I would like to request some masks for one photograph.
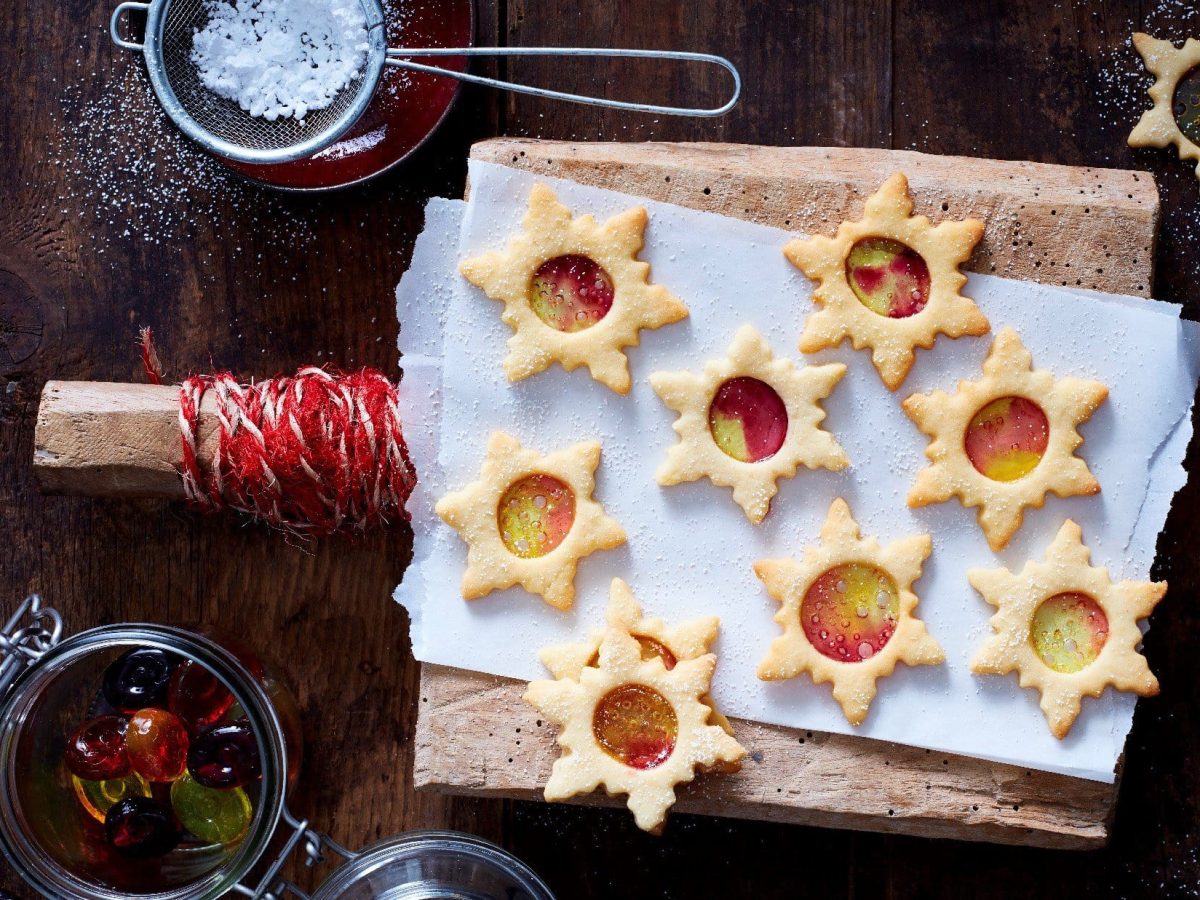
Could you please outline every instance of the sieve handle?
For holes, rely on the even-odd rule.
[[[729,112],[737,104],[741,91],[741,79],[737,68],[724,57],[696,52],[602,48],[566,48],[472,47],[468,48],[388,48],[386,60],[387,64],[407,69],[448,76],[466,82],[500,88],[514,92],[602,107],[678,116],[715,117]],[[714,108],[692,108],[646,104],[564,92],[475,75],[410,61],[409,57],[446,57],[450,56],[493,57],[536,56],[541,57],[585,57],[659,59],[686,62],[697,62],[719,66],[729,72],[733,79],[733,94],[725,104]]]
[[[110,34],[113,41],[116,45],[128,50],[144,51],[144,45],[124,39],[121,34],[121,20],[125,12],[137,11],[148,13],[151,4],[144,2],[130,2],[118,3],[110,19]]]

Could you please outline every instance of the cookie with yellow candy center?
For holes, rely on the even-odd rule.
[[[1077,430],[1107,397],[1107,387],[1100,382],[1070,377],[1056,378],[1049,372],[1032,368],[1032,357],[1011,327],[999,332],[978,380],[960,382],[954,395],[938,390],[925,395],[915,394],[905,399],[902,407],[921,431],[931,438],[925,453],[931,464],[920,471],[907,499],[909,507],[920,507],[958,497],[965,508],[978,507],[978,520],[993,551],[1003,548],[1021,525],[1026,507],[1042,507],[1049,492],[1061,497],[1096,494],[1101,488],[1084,460],[1074,454],[1084,440]]]
[[[877,692],[877,679],[890,675],[900,661],[912,666],[941,664],[945,655],[915,614],[918,599],[912,588],[933,545],[928,535],[917,535],[882,546],[874,537],[863,538],[846,502],[839,498],[832,503],[817,546],[806,548],[801,559],[759,560],[753,569],[780,607],[774,619],[783,628],[759,666],[758,677],[764,680],[784,680],[808,673],[815,684],[832,683],[834,696],[851,725],[862,723]]]
[[[612,579],[610,590],[610,600],[606,615],[606,626],[627,632],[637,640],[643,659],[659,658],[669,672],[680,659],[694,659],[708,652],[718,633],[719,619],[714,616],[703,617],[670,627],[661,618],[644,616],[639,603],[627,584],[620,579]],[[604,633],[602,629],[593,630],[586,641],[549,646],[540,651],[539,658],[555,678],[577,679],[583,667],[598,665],[600,643]],[[709,720],[733,735],[732,727],[726,717],[716,710],[711,697],[706,695],[701,700],[713,710]]]
[[[983,234],[984,224],[978,220],[950,221],[934,226],[926,216],[912,216],[913,204],[905,175],[898,173],[887,180],[867,201],[862,220],[841,223],[834,238],[821,236],[793,240],[784,247],[784,255],[816,284],[812,297],[819,310],[808,317],[799,347],[805,354],[836,346],[849,337],[855,349],[871,348],[873,364],[889,389],[898,389],[914,362],[916,347],[930,348],[940,333],[952,338],[987,333],[989,321],[960,290],[967,280],[958,267],[967,261]]]
[[[603,787],[610,794],[625,794],[639,828],[657,833],[662,830],[678,784],[692,781],[698,771],[733,766],[745,756],[745,750],[720,726],[708,723],[711,710],[701,699],[708,692],[717,659],[711,654],[679,660],[669,670],[661,657],[644,658],[639,641],[623,629],[608,627],[601,641],[596,665],[580,669],[578,679],[564,678],[531,682],[523,698],[559,727],[557,742],[562,750],[544,790],[547,801],[559,801]]]
[[[498,431],[490,437],[479,479],[437,501],[436,512],[468,545],[467,567],[462,580],[462,595],[468,600],[518,584],[560,610],[571,607],[574,597],[574,578],[579,560],[598,550],[610,549],[626,542],[624,530],[592,497],[601,450],[599,442],[584,442],[544,455],[525,447],[508,435]]]
[[[991,570],[976,568],[968,571],[968,581],[996,611],[990,621],[993,633],[971,662],[972,672],[983,674],[1018,673],[1021,688],[1035,687],[1041,694],[1040,706],[1054,736],[1065,738],[1081,710],[1083,696],[1099,697],[1108,686],[1148,697],[1158,693],[1158,683],[1138,649],[1143,637],[1137,621],[1148,616],[1167,591],[1166,582],[1112,582],[1106,569],[1093,567],[1079,525],[1067,519],[1046,552],[1044,562],[1028,561],[1017,574],[1003,568]]]
[[[460,271],[468,280],[503,305],[502,320],[513,330],[503,368],[513,383],[543,371],[556,361],[568,371],[587,365],[593,378],[621,394],[629,393],[631,382],[624,348],[638,345],[642,329],[656,329],[687,317],[687,308],[664,287],[649,283],[650,265],[636,257],[643,247],[648,215],[644,207],[634,207],[600,224],[590,215],[574,217],[547,186],[534,186],[521,232],[512,237],[504,251],[491,251],[461,262]]]

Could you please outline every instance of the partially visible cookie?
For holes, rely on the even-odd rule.
[[[545,370],[556,361],[569,371],[586,364],[593,378],[620,394],[627,394],[632,387],[624,347],[637,346],[641,329],[655,329],[687,317],[687,308],[664,287],[648,283],[650,265],[636,258],[643,246],[648,214],[644,207],[633,207],[599,225],[590,214],[575,218],[547,186],[534,186],[521,232],[512,238],[504,252],[492,251],[461,262],[460,273],[504,306],[502,320],[513,329],[503,369],[513,383]]]
[[[718,633],[719,619],[713,615],[681,623],[669,628],[661,618],[644,616],[641,607],[627,584],[620,579],[612,579],[610,590],[610,600],[606,615],[606,626],[626,631],[638,641],[643,659],[658,657],[668,670],[673,669],[679,659],[694,659],[708,652]],[[596,628],[585,642],[549,646],[540,651],[539,658],[554,677],[578,680],[579,674],[584,667],[598,665],[600,643],[605,632]],[[709,721],[733,735],[732,727],[726,717],[716,710],[711,698],[706,695],[700,699],[713,710]]]
[[[601,450],[599,442],[584,442],[544,455],[521,446],[515,438],[501,432],[491,434],[479,479],[437,501],[436,512],[468,545],[468,564],[462,580],[462,595],[472,600],[517,584],[559,609],[569,609],[574,600],[574,579],[578,561],[596,551],[614,548],[627,540],[623,529],[592,497]]]
[[[819,545],[805,549],[802,559],[759,560],[753,568],[780,607],[775,617],[784,632],[774,639],[757,672],[762,680],[784,680],[808,673],[816,685],[832,681],[834,695],[850,724],[861,724],[877,691],[876,681],[891,674],[899,661],[911,666],[941,664],[944,653],[915,614],[918,599],[912,589],[933,546],[929,535],[917,535],[882,546],[874,537],[863,538],[845,500],[834,500],[820,534]]]
[[[1107,686],[1145,696],[1157,695],[1160,685],[1137,649],[1143,639],[1137,621],[1148,616],[1168,590],[1166,582],[1111,582],[1107,569],[1090,566],[1090,550],[1083,544],[1081,528],[1067,519],[1046,552],[1044,563],[1028,561],[1018,574],[1003,568],[989,570],[978,568],[968,570],[969,583],[997,610],[990,620],[993,634],[970,663],[973,673],[1002,675],[1017,671],[1021,688],[1033,687],[1041,692],[1040,706],[1054,736],[1064,739],[1081,711],[1082,696],[1099,697]]]
[[[659,833],[675,800],[675,785],[692,781],[698,771],[735,765],[745,756],[745,750],[719,726],[709,723],[710,708],[700,699],[708,693],[716,659],[711,653],[679,661],[669,670],[659,656],[644,658],[638,640],[622,629],[609,627],[603,635],[596,665],[581,668],[578,679],[564,678],[531,682],[523,698],[560,728],[557,741],[563,752],[555,762],[544,792],[547,801],[559,801],[603,787],[610,794],[628,794],[627,804],[640,828]]]
[[[1181,159],[1197,161],[1196,175],[1200,178],[1200,41],[1190,37],[1180,49],[1169,41],[1156,39],[1144,33],[1135,33],[1133,43],[1142,57],[1146,68],[1157,79],[1148,92],[1153,102],[1153,107],[1144,113],[1128,139],[1129,146],[1164,148],[1174,144]]]
[[[655,372],[649,382],[666,405],[680,415],[673,426],[679,437],[656,474],[660,485],[673,485],[706,477],[715,485],[733,488],[733,497],[753,523],[760,523],[768,512],[780,478],[793,477],[800,466],[840,471],[850,463],[845,453],[833,437],[819,426],[826,414],[820,405],[847,371],[843,364],[797,367],[790,359],[774,357],[768,344],[752,325],[740,327],[724,357],[706,363],[702,372]]]
[[[914,362],[916,347],[931,348],[938,333],[953,338],[987,333],[990,323],[972,301],[959,293],[967,278],[959,270],[983,235],[983,222],[971,219],[932,226],[927,216],[912,216],[913,205],[905,175],[896,173],[866,203],[863,220],[841,223],[834,239],[821,236],[790,241],[782,250],[787,258],[817,284],[812,299],[821,309],[809,316],[799,346],[805,354],[836,346],[849,337],[855,349],[870,348],[874,365],[888,389],[898,389]]]
[[[978,507],[979,522],[993,551],[1003,548],[1021,525],[1026,507],[1042,507],[1049,492],[1061,497],[1098,494],[1100,486],[1084,460],[1074,454],[1084,440],[1077,430],[1107,397],[1108,388],[1100,382],[1070,377],[1056,379],[1048,371],[1032,369],[1032,356],[1010,327],[1000,331],[983,366],[983,379],[960,382],[954,395],[938,390],[926,395],[915,394],[903,400],[903,408],[921,431],[931,438],[925,452],[931,464],[920,471],[907,499],[909,507],[920,507],[958,497],[965,507]]]

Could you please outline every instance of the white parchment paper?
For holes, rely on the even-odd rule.
[[[1146,579],[1173,493],[1182,485],[1196,378],[1195,330],[1172,304],[1103,295],[1088,295],[974,274],[965,289],[998,328],[1013,325],[1033,354],[1035,367],[1104,381],[1111,397],[1082,429],[1084,456],[1103,487],[1097,498],[1049,498],[1044,508],[1027,512],[1024,526],[1004,552],[992,554],[970,511],[953,502],[913,511],[904,504],[927,442],[898,406],[902,397],[978,377],[992,338],[939,339],[932,351],[920,351],[913,371],[896,395],[884,388],[867,355],[844,347],[810,357],[812,362],[843,361],[850,369],[827,402],[826,426],[848,452],[853,466],[838,474],[804,469],[781,485],[766,522],[754,527],[725,490],[705,481],[663,489],[653,475],[675,436],[670,413],[647,385],[647,375],[659,369],[695,369],[724,351],[739,325],[753,323],[778,354],[800,359],[796,343],[804,318],[812,309],[810,284],[779,252],[792,233],[479,162],[471,162],[472,202],[435,200],[398,295],[407,433],[422,481],[412,503],[416,556],[395,596],[411,612],[414,655],[424,661],[525,679],[545,676],[535,654],[545,644],[580,638],[602,621],[611,578],[627,579],[648,612],[675,621],[702,614],[719,614],[722,625],[713,695],[730,716],[824,731],[850,733],[1110,782],[1131,723],[1135,698],[1110,692],[1088,701],[1067,740],[1050,735],[1032,691],[1019,689],[1015,677],[975,676],[967,663],[988,633],[991,608],[969,587],[964,571],[975,566],[1015,568],[1043,552],[1066,516],[1081,523],[1095,564],[1108,566],[1114,577]],[[568,207],[603,218],[638,202],[651,212],[645,251],[654,278],[687,302],[692,315],[682,323],[642,334],[642,346],[628,350],[635,387],[623,398],[592,380],[585,368],[568,374],[558,367],[511,386],[500,369],[510,331],[499,319],[500,306],[456,275],[458,260],[504,244],[521,220],[534,182],[549,183]],[[933,534],[934,552],[917,584],[918,612],[947,653],[944,666],[899,669],[885,680],[863,726],[849,726],[826,685],[814,686],[806,676],[780,683],[760,682],[754,669],[779,628],[771,619],[777,607],[750,570],[755,559],[793,555],[814,541],[832,499],[845,496],[864,531],[886,542],[918,531]],[[628,530],[628,545],[581,561],[575,608],[564,614],[517,588],[467,603],[458,592],[467,549],[432,511],[436,497],[477,477],[488,433],[498,428],[543,451],[593,437],[604,445],[596,497]]]

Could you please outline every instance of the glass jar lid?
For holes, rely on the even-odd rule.
[[[469,900],[554,900],[553,894],[540,878],[523,863],[498,846],[471,835],[442,831],[418,831],[388,839],[356,854],[335,870],[313,895],[312,900]]]

